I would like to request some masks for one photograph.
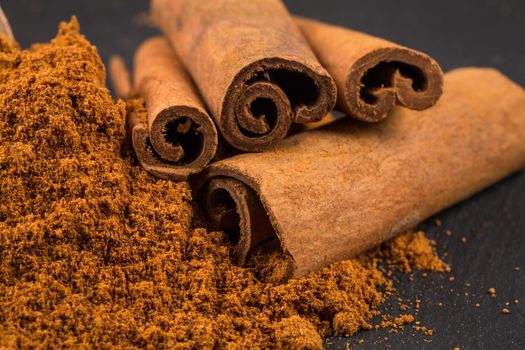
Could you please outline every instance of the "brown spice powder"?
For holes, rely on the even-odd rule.
[[[391,328],[395,330],[402,327],[407,324],[413,323],[415,320],[414,316],[409,314],[401,314],[392,321],[387,320],[383,320],[380,325],[381,328]]]
[[[413,269],[420,270],[426,270],[444,272],[450,272],[450,267],[437,256],[435,247],[435,243],[427,239],[422,231],[416,232],[408,232],[395,238],[373,252],[384,258],[390,267],[403,271],[409,272]]]
[[[59,343],[63,348],[188,348],[219,349],[288,347],[314,350],[322,346],[320,339],[330,335],[351,335],[361,329],[371,329],[369,322],[392,289],[392,283],[376,266],[381,255],[406,270],[414,268],[446,269],[422,233],[401,237],[373,254],[334,264],[306,277],[278,286],[258,280],[253,269],[233,266],[229,257],[230,246],[225,234],[194,227],[199,220],[192,208],[190,191],[187,183],[175,183],[154,179],[121,155],[124,133],[125,105],[121,102],[114,103],[105,85],[105,70],[96,50],[81,34],[75,18],[69,24],[61,24],[57,37],[48,44],[36,45],[22,52],[9,38],[0,38],[0,348],[56,347]],[[404,316],[399,322],[409,321],[410,316]]]
[[[277,323],[275,333],[277,342],[276,346],[283,349],[314,350],[323,349],[323,344],[320,336],[313,325],[299,316],[291,316],[291,317],[283,319]]]

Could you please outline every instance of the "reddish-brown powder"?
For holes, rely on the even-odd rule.
[[[426,238],[425,233],[421,231],[414,232],[410,231],[393,239],[377,249],[374,253],[384,259],[388,265],[392,268],[407,272],[409,272],[413,269],[418,270],[426,270],[442,272],[450,272],[450,267],[437,256],[434,242]]]
[[[79,32],[77,20],[73,19],[70,23],[61,25],[57,37],[49,44],[36,45],[24,52],[4,36],[0,40],[0,348],[62,347],[67,348],[175,348],[230,349],[283,347],[309,349],[321,348],[320,338],[331,335],[351,335],[361,329],[371,329],[370,319],[392,290],[392,283],[376,266],[383,255],[393,262],[402,251],[407,257],[400,266],[415,268],[440,266],[433,249],[411,249],[429,243],[422,234],[408,240],[418,244],[392,244],[366,256],[334,264],[306,277],[278,286],[258,280],[253,269],[234,266],[229,259],[230,246],[225,234],[200,228],[191,203],[191,193],[187,184],[153,179],[122,154],[125,107],[122,102],[114,103],[105,85],[105,70],[96,50]],[[268,267],[268,275],[280,275]],[[421,264],[423,256],[429,265]]]

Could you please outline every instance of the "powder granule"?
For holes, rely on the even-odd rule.
[[[413,323],[415,320],[414,316],[409,314],[402,314],[396,317],[395,317],[393,321],[387,320],[383,320],[380,325],[381,328],[391,328],[395,330],[396,329],[404,327],[407,324]]]
[[[335,335],[339,335],[347,337],[351,337],[358,331],[361,329],[371,329],[372,327],[367,321],[368,317],[359,312],[347,312],[343,311],[336,314],[332,320]]]
[[[383,257],[389,266],[409,273],[412,269],[421,270],[440,271],[438,272],[450,271],[450,267],[437,256],[435,247],[433,242],[427,239],[423,231],[413,232],[410,231],[396,237],[379,249],[376,253]]]
[[[61,24],[57,37],[48,44],[36,45],[22,52],[15,43],[0,36],[0,348],[128,348],[213,349],[274,348],[279,341],[282,346],[319,346],[319,338],[336,334],[351,334],[370,327],[369,323],[393,285],[375,265],[374,259],[363,257],[337,263],[301,279],[277,286],[259,281],[251,269],[234,266],[229,258],[230,248],[226,235],[197,227],[188,184],[154,179],[120,154],[124,139],[125,105],[121,102],[114,102],[105,86],[105,70],[96,50],[79,32],[78,22],[74,19],[69,23]],[[305,335],[312,341],[297,343],[299,335]]]
[[[291,317],[283,319],[276,324],[275,329],[275,334],[277,342],[277,347],[283,349],[308,350],[323,350],[323,345],[322,340],[315,328],[312,324],[298,316],[291,316]]]

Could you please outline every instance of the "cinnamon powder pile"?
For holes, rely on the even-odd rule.
[[[368,255],[334,264],[308,276],[282,285],[261,282],[253,269],[234,266],[230,261],[228,239],[224,234],[197,227],[200,221],[192,208],[188,183],[175,183],[154,179],[121,154],[124,137],[125,105],[121,102],[114,102],[105,86],[105,70],[96,50],[80,33],[76,18],[61,25],[57,37],[48,44],[36,45],[24,52],[4,36],[0,40],[0,348],[30,347],[169,348],[237,349],[278,347],[301,349],[321,349],[323,336],[351,335],[361,329],[372,329],[370,321],[393,288],[392,283],[377,266],[385,258],[394,261],[400,252],[410,252],[400,266],[439,270],[434,249],[415,249],[428,241],[421,235],[406,244],[391,243]],[[432,263],[420,265],[422,256]]]
[[[435,242],[427,239],[423,231],[408,231],[408,232],[393,239],[372,253],[383,259],[390,268],[406,272],[410,272],[413,270],[426,270],[442,272],[450,272],[451,268],[436,255]]]

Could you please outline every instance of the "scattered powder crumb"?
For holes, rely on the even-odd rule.
[[[480,304],[478,303],[476,303],[475,306],[476,308],[480,308]]]
[[[450,229],[446,229],[445,231],[445,235],[450,237],[452,235],[452,231]]]
[[[455,277],[453,276],[449,276],[448,280],[449,278],[449,282],[450,280],[451,282],[455,281]]]
[[[461,236],[460,242],[464,244],[467,243],[467,238],[463,236],[462,238]]]
[[[416,311],[419,311],[421,303],[421,300],[419,299],[415,299],[415,307]]]
[[[414,316],[409,314],[402,314],[394,318],[394,320],[390,320],[390,316],[389,318],[387,314],[386,316],[381,323],[381,324],[375,326],[375,329],[388,328],[390,328],[393,332],[397,332],[398,329],[403,329],[406,324],[409,324],[414,322],[415,320]]]
[[[435,221],[435,225],[438,227],[441,227],[442,225],[442,221],[440,219],[436,219]]]
[[[425,334],[425,335],[432,336],[434,332],[433,330],[428,328],[424,326],[417,326],[417,325],[413,328],[417,331],[419,331]]]
[[[515,299],[514,302],[514,304],[519,304],[519,300],[517,299]]]
[[[402,314],[394,319],[394,324],[397,326],[402,326],[414,322],[414,316],[409,314]]]
[[[513,269],[516,271],[520,271],[520,267],[518,266],[517,266]]]
[[[491,298],[494,298],[492,299],[496,298],[496,292],[495,288],[492,288],[492,287],[488,289],[488,292]]]
[[[501,313],[504,314],[508,314],[510,313],[510,309],[508,308],[502,308]]]

